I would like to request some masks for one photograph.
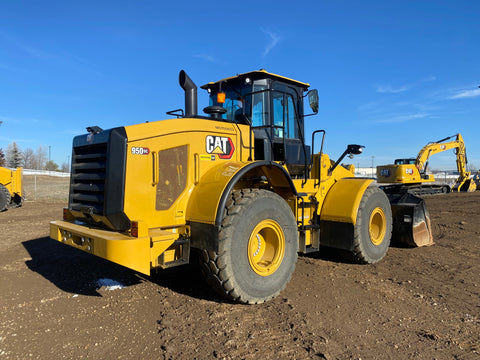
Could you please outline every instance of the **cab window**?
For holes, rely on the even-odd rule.
[[[255,94],[255,87],[254,88],[254,92],[251,96],[251,102],[252,106],[251,117],[252,126],[263,126],[268,124],[268,101],[267,92],[263,91]]]
[[[225,92],[226,96],[225,103],[218,103],[216,93],[211,93],[209,104],[211,106],[223,106],[227,111],[221,118],[227,121],[244,123],[249,122],[254,126],[261,126],[268,125],[269,111],[267,86],[263,84],[255,84],[252,86],[240,86],[234,89],[227,89]]]
[[[273,123],[276,127],[274,133],[276,137],[283,137],[285,132],[287,138],[298,138],[298,123],[295,109],[293,95],[279,92],[273,92]]]
[[[298,123],[295,109],[294,102],[292,95],[288,94],[287,95],[286,119],[287,123],[287,137],[290,138],[298,138]]]

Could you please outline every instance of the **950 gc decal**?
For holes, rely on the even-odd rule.
[[[230,137],[225,137],[209,135],[206,138],[206,152],[209,154],[216,154],[221,159],[231,159],[235,150],[233,142]]]
[[[150,151],[148,147],[132,147],[131,150],[131,154],[134,155],[149,155]]]

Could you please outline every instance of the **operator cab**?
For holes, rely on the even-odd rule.
[[[209,106],[203,110],[213,118],[228,122],[242,124],[251,126],[254,134],[254,160],[278,161],[286,163],[291,176],[304,176],[306,169],[306,164],[310,164],[310,147],[305,145],[304,130],[304,111],[303,98],[310,85],[274,74],[268,73],[265,69],[242,74],[216,82],[206,84],[200,87],[210,93]],[[316,104],[312,107],[316,113],[318,105],[318,96],[316,91],[311,91],[316,97]]]

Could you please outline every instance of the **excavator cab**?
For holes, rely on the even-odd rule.
[[[213,118],[229,122],[250,125],[254,135],[254,160],[278,161],[286,164],[291,176],[296,178],[305,176],[310,162],[310,147],[305,145],[304,134],[304,116],[303,93],[308,89],[309,84],[272,74],[264,70],[260,70],[238,75],[213,83],[209,83],[201,87],[209,92],[209,106],[203,110]],[[309,93],[309,102],[314,112],[318,111],[318,93],[312,89]]]
[[[411,158],[407,159],[396,159],[394,162],[395,165],[406,165],[415,164],[416,160],[415,158]]]

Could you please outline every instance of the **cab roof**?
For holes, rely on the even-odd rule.
[[[258,70],[240,74],[214,82],[210,82],[206,84],[201,86],[202,89],[207,89],[215,87],[220,85],[220,83],[228,82],[232,82],[243,81],[247,78],[250,78],[252,80],[265,79],[265,78],[282,81],[288,83],[301,87],[306,91],[310,86],[310,84],[298,81],[292,79],[268,72],[264,69]]]

